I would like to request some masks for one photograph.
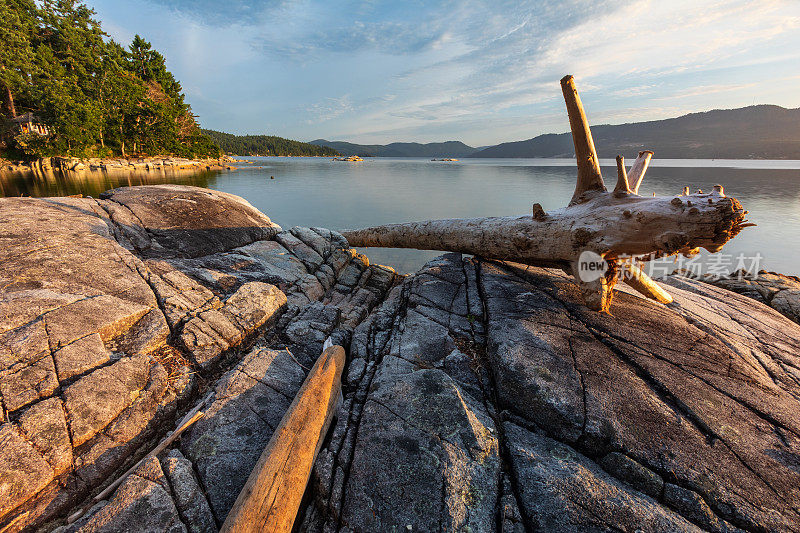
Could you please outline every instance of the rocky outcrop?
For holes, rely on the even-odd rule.
[[[46,174],[55,171],[66,173],[79,174],[95,173],[122,174],[137,172],[189,170],[195,171],[200,170],[234,170],[226,156],[219,159],[190,159],[178,157],[163,156],[161,157],[151,157],[104,159],[97,158],[83,159],[63,157],[50,157],[29,161],[21,161],[11,162],[0,159],[0,175],[18,173]]]
[[[210,387],[206,413],[171,450],[144,463],[119,489],[66,531],[216,531],[329,335],[348,349],[343,406],[319,454],[299,520],[302,531],[800,531],[800,424],[800,326],[761,302],[684,276],[665,279],[675,300],[666,307],[619,287],[609,316],[587,310],[576,286],[560,271],[447,254],[404,279],[349,249],[337,233],[315,228],[281,230],[240,200],[200,189],[169,187],[112,191],[102,200],[68,200],[83,211],[65,225],[63,200],[0,200],[0,215],[25,222],[15,202],[32,202],[40,226],[85,250],[83,263],[40,245],[20,244],[3,258],[3,309],[14,321],[2,330],[4,353],[17,361],[13,371],[35,384],[3,396],[5,423],[0,429],[3,520],[13,530],[60,517],[151,445],[151,440],[173,426],[174,411],[183,411]],[[190,213],[204,211],[203,201],[226,205],[205,223]],[[174,238],[167,223],[185,208],[190,210]],[[210,254],[188,226],[207,232]],[[93,298],[110,297],[100,309],[82,301]],[[224,214],[234,210],[228,241]],[[73,303],[76,311],[103,319],[66,314]],[[71,353],[55,354],[79,341]],[[26,264],[36,276],[24,277]]]
[[[800,278],[762,270],[755,275],[740,270],[727,276],[698,276],[687,270],[679,270],[676,274],[699,280],[754,299],[771,307],[796,323],[800,323]]]
[[[0,200],[0,288],[0,423],[0,439],[8,445],[0,448],[0,526],[16,530],[62,516],[164,434],[177,412],[200,394],[201,387],[235,364],[264,331],[299,354],[317,353],[326,336],[346,335],[396,281],[394,271],[376,266],[343,245],[341,237],[329,231],[298,228],[285,232],[241,198],[197,188],[165,185],[108,191],[100,201],[88,198],[7,198]],[[157,489],[138,484],[134,494],[161,494]]]
[[[799,529],[796,461],[800,445],[797,422],[799,329],[775,311],[734,294],[721,299],[704,284],[678,278],[672,282],[676,303],[668,307],[622,292],[616,296],[612,316],[589,312],[564,273],[531,267],[463,259],[452,254],[431,264],[406,282],[354,333],[345,404],[351,414],[340,422],[318,461],[314,504],[307,510],[306,525],[310,530],[423,530],[494,529],[501,518],[506,529],[562,531],[610,529],[664,531],[705,529],[710,531],[757,530],[794,531]]]

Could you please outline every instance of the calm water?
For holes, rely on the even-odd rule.
[[[469,159],[456,162],[432,162],[427,159],[372,158],[360,163],[333,162],[326,158],[246,158],[250,164],[238,164],[239,170],[230,173],[172,174],[150,174],[119,179],[101,175],[75,182],[60,178],[47,180],[7,179],[2,182],[1,194],[41,196],[83,193],[95,196],[105,189],[121,185],[171,182],[193,184],[240,195],[285,228],[296,225],[328,227],[334,229],[355,228],[377,224],[439,218],[511,215],[529,213],[533,202],[538,202],[547,210],[564,207],[574,191],[576,170],[574,160],[516,159]],[[746,255],[748,267],[756,254],[761,254],[760,267],[790,274],[800,274],[800,161],[662,160],[653,159],[640,191],[644,195],[678,195],[685,186],[707,190],[717,183],[723,184],[728,195],[737,197],[749,212],[748,219],[759,226],[746,229],[725,247],[720,265],[730,270],[736,267],[738,254]],[[366,252],[373,262],[390,265],[404,272],[414,271],[438,253],[412,250],[371,249]],[[614,160],[602,160],[607,183],[613,186],[617,178]]]

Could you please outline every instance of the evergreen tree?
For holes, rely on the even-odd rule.
[[[202,130],[205,134],[214,140],[225,153],[240,155],[263,155],[286,156],[336,156],[342,154],[331,148],[287,139],[275,136],[259,135],[247,135],[239,136],[212,130]]]
[[[51,135],[44,137],[35,134],[15,135],[16,146],[30,155],[104,155],[114,152],[126,155],[131,152],[150,155],[170,153],[187,156],[218,156],[219,148],[201,133],[182,92],[180,84],[167,69],[165,58],[138,34],[127,50],[106,36],[92,9],[74,0],[0,0],[0,13],[4,22],[0,27],[0,83],[5,104],[2,114],[8,120],[21,111],[31,111],[48,125]]]
[[[30,81],[29,77],[33,68],[34,54],[31,39],[36,23],[37,8],[33,0],[0,0],[0,33],[0,80],[6,117],[11,118],[17,115],[14,95],[26,94]]]

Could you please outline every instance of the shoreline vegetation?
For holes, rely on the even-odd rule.
[[[126,48],[109,37],[103,30],[92,9],[74,0],[19,0],[12,3],[0,3],[0,17],[4,22],[0,31],[4,45],[0,55],[0,100],[0,156],[6,159],[40,159],[54,157],[82,158],[149,157],[164,155],[186,158],[218,158],[221,154],[218,146],[202,133],[180,83],[167,68],[165,57],[137,34]]]
[[[233,170],[223,158],[225,153],[298,156],[340,156],[334,149],[267,135],[238,136],[201,128],[179,82],[167,68],[165,57],[137,34],[127,48],[108,37],[92,9],[74,0],[20,0],[13,3],[0,3],[0,18],[4,21],[0,33],[3,44],[0,56],[0,174],[45,172],[136,171],[163,168],[196,168],[200,170]]]

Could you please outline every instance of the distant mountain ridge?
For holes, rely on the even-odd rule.
[[[790,109],[775,105],[758,105],[741,108],[692,113],[675,118],[617,125],[592,125],[593,138],[599,157],[612,158],[619,154],[634,158],[641,149],[654,150],[656,158],[669,159],[690,158],[727,159],[800,159],[800,108]],[[573,157],[574,149],[570,133],[540,135],[530,139],[477,148],[458,141],[426,143],[398,142],[387,144],[363,144],[319,139],[304,143],[263,135],[239,136],[208,130],[202,130],[217,142],[224,151],[243,155],[271,153],[277,155],[354,155],[375,157],[486,158],[538,158]]]
[[[600,158],[612,158],[619,154],[633,158],[639,150],[649,149],[655,151],[655,157],[668,159],[683,158],[756,159],[800,159],[800,108],[789,109],[774,105],[757,105],[734,109],[692,113],[676,118],[618,125],[604,125],[592,126],[593,139]],[[527,140],[503,143],[472,153],[469,157],[488,158],[573,157],[574,150],[570,133],[540,135]]]
[[[376,157],[466,157],[480,150],[458,141],[450,141],[426,144],[409,142],[397,142],[385,145],[364,145],[340,141],[330,141],[322,139],[310,141],[310,144],[332,148],[344,154]]]

